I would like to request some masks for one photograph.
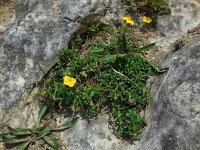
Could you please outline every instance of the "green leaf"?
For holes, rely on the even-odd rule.
[[[12,134],[17,135],[30,135],[31,133],[30,129],[26,128],[13,128],[8,126],[8,129]]]
[[[25,138],[17,139],[16,137],[12,138],[14,137],[9,137],[5,135],[2,135],[2,139],[5,144],[12,144],[19,143],[26,142],[30,140],[29,138]]]
[[[151,43],[147,45],[144,45],[146,46],[136,48],[136,51],[139,52],[146,52],[155,46],[156,43]]]
[[[154,63],[149,61],[149,63],[152,67],[157,73],[163,73],[168,71],[168,68],[162,68],[158,65]]]
[[[79,118],[74,118],[72,121],[68,122],[65,123],[57,127],[59,128],[55,129],[56,131],[59,130],[65,130],[70,128],[75,125],[78,119]]]
[[[41,107],[40,108],[39,112],[38,113],[38,124],[39,124],[41,120],[48,108],[48,107],[47,103],[43,103]]]
[[[115,60],[119,57],[123,57],[127,55],[128,54],[114,54],[110,55],[107,55],[101,58],[100,59],[101,62],[106,62],[104,63],[111,62],[115,62]]]
[[[32,140],[35,141],[42,138],[47,135],[51,132],[51,128],[50,127],[46,127],[46,128],[43,129],[45,130],[39,131],[39,134]]]
[[[51,147],[50,150],[58,150],[58,148]]]
[[[41,126],[36,129],[38,131],[42,131],[49,126],[52,120],[50,120],[47,122],[42,126]]]
[[[55,130],[63,130],[71,128],[73,126],[71,122],[67,122],[63,124],[58,127],[59,128]]]
[[[101,48],[95,47],[91,49],[90,52],[95,53],[97,53],[103,51],[103,49]]]
[[[127,76],[118,71],[114,69],[113,70],[113,71],[121,76],[126,77],[124,78],[129,79]]]
[[[44,137],[45,142],[51,146],[53,148],[57,148],[58,150],[58,144],[55,138],[52,138]]]
[[[30,143],[30,140],[29,142],[23,143],[16,147],[16,150],[26,150],[26,149]]]
[[[126,45],[128,45],[126,36],[125,32],[123,32],[121,42],[121,47],[126,54],[128,51],[128,47],[127,49],[128,46]]]

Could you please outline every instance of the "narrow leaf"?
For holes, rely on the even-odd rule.
[[[114,72],[128,79],[129,79],[127,76],[118,71],[114,69],[113,70]]]
[[[52,120],[50,120],[47,122],[42,126],[37,128],[37,131],[41,131],[48,127],[50,124]]]
[[[136,48],[136,51],[139,52],[146,52],[155,46],[156,43],[151,43],[147,45],[144,45],[146,46]]]
[[[55,138],[52,138],[44,137],[45,142],[51,146],[53,148],[58,148],[58,144]]]
[[[50,150],[58,150],[58,148],[51,147]]]
[[[26,149],[30,143],[30,140],[29,142],[23,143],[16,147],[16,150],[26,150]]]
[[[108,62],[113,62],[119,57],[123,57],[127,55],[125,54],[113,54],[111,55],[107,55],[101,58],[100,57],[100,61],[105,62],[105,63]]]
[[[46,103],[43,103],[41,107],[40,108],[39,112],[38,113],[38,124],[39,124],[42,118],[47,110],[48,106]]]
[[[12,144],[25,142],[29,141],[29,138],[23,138],[19,139],[11,137],[11,138],[7,136],[3,135],[2,138],[3,142],[6,144]]]
[[[148,61],[149,64],[154,70],[155,71],[158,73],[163,73],[167,72],[169,68],[162,68],[158,65],[150,61]],[[145,59],[141,57],[141,60],[142,58],[145,62]]]
[[[168,71],[168,68],[162,68],[158,65],[154,63],[149,61],[149,63],[152,67],[157,73],[163,73]]]
[[[17,135],[30,135],[31,133],[30,129],[26,128],[13,128],[8,126],[8,129],[12,134]]]
[[[55,129],[56,130],[65,130],[70,128],[75,125],[78,119],[79,118],[74,118],[72,121],[68,122],[65,123],[57,127],[59,128]]]
[[[32,140],[35,141],[42,138],[47,135],[51,132],[51,128],[50,127],[47,127],[43,130],[38,132],[40,133]]]
[[[122,37],[121,41],[122,39],[121,44],[122,48],[125,54],[126,53],[128,52],[127,43],[128,45],[126,36],[125,32],[123,32]]]
[[[95,47],[91,49],[90,52],[95,53],[103,51],[103,49],[96,47]]]
[[[71,128],[73,125],[71,122],[67,122],[59,126],[57,130],[63,130]]]

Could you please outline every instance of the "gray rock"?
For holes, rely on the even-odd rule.
[[[153,93],[153,102],[150,109],[150,118],[149,125],[143,135],[138,149],[141,150],[200,150],[200,143],[199,139],[200,135],[200,93],[200,60],[199,62],[200,54],[200,44],[199,39],[185,46],[174,54],[171,59],[166,62],[165,67],[169,67],[167,74],[162,77],[154,85],[152,89]]]
[[[167,0],[168,4],[171,10],[171,14],[167,15],[158,16],[157,21],[156,37],[150,38],[151,43],[152,42],[156,42],[156,46],[160,47],[160,50],[156,57],[157,63],[158,61],[161,65],[165,59],[166,59],[173,49],[171,46],[176,40],[180,38],[184,35],[190,30],[194,28],[198,25],[200,24],[200,1],[198,0],[189,0],[191,1],[185,0]]]
[[[158,18],[158,26],[157,24],[158,31],[165,35],[166,35],[167,38],[181,35],[185,34],[189,30],[193,28],[199,24],[200,22],[199,20],[200,16],[200,2],[197,0],[191,0],[189,1],[185,0],[169,0],[168,3],[169,6],[171,10],[171,14],[170,15],[160,16]]]
[[[109,129],[108,116],[103,116],[97,120],[93,120],[89,122],[83,119],[79,119],[79,120],[73,128],[69,129],[64,132],[61,133],[61,138],[64,139],[63,144],[66,145],[67,149],[70,150],[120,150],[124,149],[128,150],[129,149],[133,150],[135,148],[135,144],[131,144],[128,142],[123,141],[117,138],[113,134],[113,130]]]

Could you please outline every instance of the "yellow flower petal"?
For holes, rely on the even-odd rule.
[[[127,24],[129,24],[134,25],[134,21],[132,20],[127,20],[127,22],[126,20]]]
[[[125,21],[126,21],[127,25],[128,24],[134,25],[134,22],[130,16],[125,16],[121,19]]]
[[[77,80],[73,78],[68,76],[64,76],[66,77],[63,77],[64,83],[64,85],[66,85],[70,87],[73,87],[75,85],[76,81]]]
[[[133,19],[129,16],[124,16],[122,19],[126,21],[128,20],[132,20]]]
[[[147,23],[151,23],[152,21],[152,19],[148,17],[144,16],[143,18],[143,22]]]

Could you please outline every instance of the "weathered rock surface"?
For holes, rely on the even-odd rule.
[[[200,143],[199,139],[200,135],[200,93],[200,67],[199,69],[200,61],[200,44],[199,40],[196,40],[191,43],[185,46],[180,50],[175,53],[172,57],[165,65],[165,67],[169,67],[167,74],[163,76],[158,85],[154,85],[153,91],[154,95],[153,104],[150,111],[151,113],[149,125],[144,134],[141,140],[139,149],[144,150],[200,150]]]
[[[172,11],[171,15],[162,16],[158,18],[158,23],[157,36],[150,40],[157,41],[157,46],[160,46],[160,51],[157,56],[157,61],[161,64],[163,68],[168,67],[169,69],[167,73],[159,77],[154,77],[152,88],[152,97],[153,97],[148,118],[148,124],[136,149],[141,150],[200,150],[200,144],[199,140],[200,134],[200,106],[200,94],[199,96],[200,88],[200,71],[199,67],[200,63],[200,45],[199,38],[200,29],[199,31],[200,15],[200,2],[196,0],[186,1],[175,0],[170,0],[169,5]],[[176,51],[179,50],[173,54],[172,51]],[[196,27],[194,30],[190,30]]]
[[[87,120],[81,119],[80,119],[74,127],[63,132],[61,134],[62,139],[65,139],[62,144],[66,145],[67,149],[70,150],[122,150],[124,149],[129,150],[133,150],[135,146],[136,143],[132,144],[129,143],[116,138],[117,137],[113,135],[113,131],[112,130],[108,128],[109,124],[107,120],[108,116],[102,116],[104,117],[97,119],[99,120],[91,120],[90,124]]]
[[[160,51],[157,55],[156,59],[159,61],[156,61],[162,64],[163,60],[166,60],[166,58],[174,49],[172,43],[173,43],[178,39],[185,35],[188,31],[194,28],[198,25],[200,24],[200,1],[198,0],[189,0],[191,1],[185,0],[168,0],[168,4],[171,10],[171,14],[169,15],[163,15],[158,17],[157,24],[156,36],[152,38],[150,38],[150,41],[158,43],[156,45],[160,47]]]

